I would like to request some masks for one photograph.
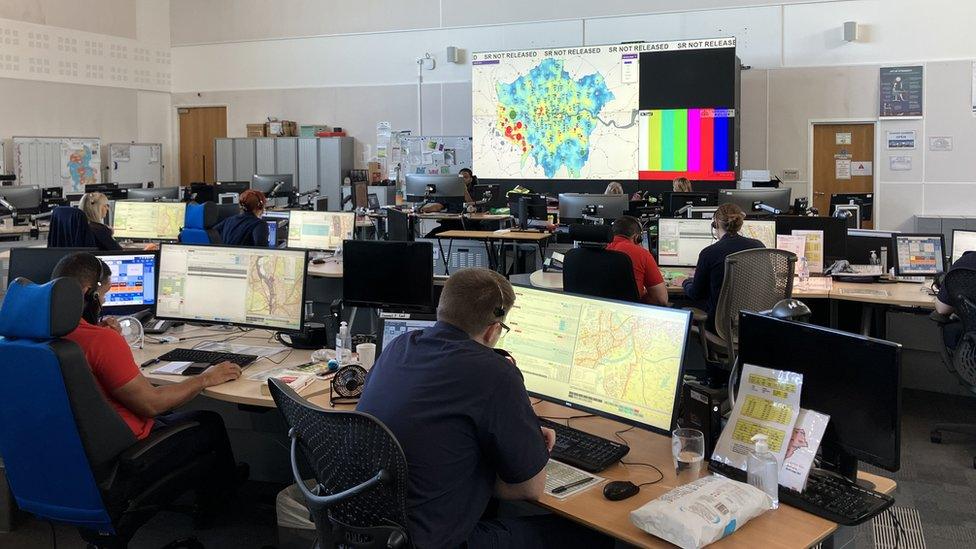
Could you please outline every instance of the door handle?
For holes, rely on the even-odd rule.
[[[814,192],[814,195],[817,196],[825,196],[825,193],[823,192]]]

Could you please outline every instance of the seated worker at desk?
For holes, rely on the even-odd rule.
[[[964,330],[963,322],[954,322],[945,326],[943,331],[944,337],[944,342],[947,348],[951,349],[955,349]],[[935,301],[935,308],[937,313],[948,316],[955,312],[955,308],[947,303],[949,300],[948,290],[943,284],[940,288]],[[957,260],[951,266],[949,271],[958,268],[971,269],[976,270],[976,252],[972,251],[967,251]]]
[[[741,236],[740,231],[746,216],[739,206],[729,203],[720,205],[713,215],[712,228],[716,235],[717,241],[701,250],[693,278],[679,278],[674,281],[682,286],[685,294],[691,299],[704,302],[708,316],[706,328],[714,331],[714,316],[725,273],[725,259],[730,254],[748,249],[765,248],[759,240]]]
[[[463,200],[464,204],[475,202],[470,193],[478,181],[476,176],[474,176],[472,170],[468,168],[462,168],[458,173],[465,185],[464,197]],[[434,202],[427,204],[421,208],[421,213],[435,213],[456,208],[458,210],[452,213],[463,213],[463,205],[460,210],[445,202],[439,202],[435,200]],[[462,229],[459,226],[444,230]]]
[[[596,547],[609,543],[603,536],[553,515],[482,520],[491,497],[516,500],[536,500],[543,496],[549,452],[555,441],[555,433],[540,426],[527,394],[522,376],[507,353],[493,348],[507,328],[503,321],[516,300],[512,286],[502,275],[486,269],[470,268],[454,273],[445,284],[437,310],[437,323],[431,328],[410,332],[391,341],[372,368],[357,409],[377,417],[394,433],[405,453],[409,472],[407,502],[408,531],[414,546],[434,548],[477,547]]]
[[[101,306],[110,288],[111,269],[93,254],[78,252],[62,258],[52,271],[52,278],[67,277],[75,279],[82,287],[84,303],[82,318],[77,328],[65,337],[78,345],[84,353],[96,381],[106,399],[139,440],[157,431],[195,422],[200,426],[182,435],[184,442],[167,466],[173,469],[211,453],[217,458],[212,476],[213,483],[206,490],[207,503],[217,503],[219,496],[230,494],[240,476],[221,415],[211,411],[167,412],[187,403],[206,388],[238,379],[242,373],[240,367],[229,362],[214,365],[202,374],[171,385],[157,387],[150,384],[134,361],[130,347],[118,331],[118,323],[113,320],[99,321]]]
[[[674,179],[673,180],[673,192],[693,192],[691,181],[685,177],[679,177]]]
[[[640,222],[635,217],[625,215],[615,220],[612,226],[613,240],[605,249],[623,252],[631,259],[638,292],[642,301],[648,304],[666,306],[668,302],[668,293],[663,276],[652,254],[646,249],[641,246],[643,231]]]
[[[103,251],[114,251],[124,249],[114,238],[113,230],[104,223],[110,211],[108,199],[103,193],[93,192],[84,194],[80,200],[79,207],[85,215],[88,221],[88,227],[97,248]],[[157,244],[151,243],[144,246],[144,250],[154,250],[159,248]]]
[[[265,210],[267,199],[262,192],[252,189],[242,192],[239,198],[239,205],[242,211],[236,215],[220,222],[213,227],[221,236],[221,241],[224,245],[233,246],[256,247],[269,247],[269,231],[267,223],[261,218]]]

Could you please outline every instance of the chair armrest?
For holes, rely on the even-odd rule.
[[[947,315],[941,314],[935,311],[930,313],[929,318],[933,321],[942,326],[954,323],[960,320],[954,313]]]
[[[700,324],[706,322],[707,318],[707,313],[699,308],[693,307],[682,307],[682,309],[688,311],[692,312],[692,317],[693,323]]]
[[[158,431],[133,445],[119,455],[119,465],[122,470],[137,472],[151,467],[154,463],[168,459],[174,449],[183,443],[184,435],[200,426],[199,422],[188,422]]]

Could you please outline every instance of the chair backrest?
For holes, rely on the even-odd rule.
[[[739,314],[743,310],[757,312],[769,310],[780,300],[790,298],[792,293],[794,272],[797,259],[795,254],[782,250],[761,248],[740,251],[726,256],[723,284],[719,296],[714,319],[716,334],[733,347],[737,341]]]
[[[180,232],[179,239],[180,243],[195,244],[219,244],[219,236],[213,228],[217,223],[219,211],[217,205],[212,202],[205,202],[201,204],[191,203],[186,205],[183,227]]]
[[[393,434],[379,420],[367,414],[353,411],[326,410],[311,404],[278,380],[270,379],[269,384],[271,394],[289,426],[295,444],[313,471],[317,485],[313,494],[308,493],[293,460],[293,473],[311,511],[319,537],[319,546],[323,548],[337,547],[342,544],[365,548],[397,547],[406,541],[406,524],[407,463],[402,449]]]
[[[976,301],[976,270],[965,268],[957,267],[949,270],[942,279],[942,285],[946,290],[949,302],[945,304],[955,307],[955,313],[963,324],[964,333],[976,332],[976,310],[973,309],[973,305]]]
[[[631,259],[622,252],[592,247],[573,248],[565,254],[563,265],[563,286],[565,291],[589,296],[633,302],[638,302],[640,298]]]
[[[608,225],[582,224],[570,224],[569,229],[570,239],[576,242],[605,244],[610,243],[613,239],[612,228]]]
[[[90,228],[87,216],[80,209],[70,206],[59,206],[52,211],[47,243],[49,248],[95,248],[95,240]]]
[[[82,350],[74,343],[60,338],[76,328],[81,315],[83,300],[80,286],[72,279],[60,278],[43,285],[35,285],[22,278],[11,283],[0,311],[0,425],[0,447],[11,489],[19,507],[42,518],[113,534],[114,529],[99,488],[99,482],[107,478],[118,455],[136,441],[134,435],[104,399],[92,375]]]

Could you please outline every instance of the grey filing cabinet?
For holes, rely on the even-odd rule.
[[[955,229],[976,231],[976,216],[951,216],[929,215],[923,215],[919,216],[915,216],[915,231],[919,233],[940,233],[944,235],[946,246],[945,254],[948,256],[952,248],[952,233]]]
[[[329,204],[339,204],[341,199],[340,190],[343,180],[354,166],[353,138],[349,137],[316,138],[280,137],[276,138],[217,138],[214,144],[215,164],[215,178],[219,181],[249,181],[254,174],[291,174],[300,193],[306,193],[319,190],[322,195],[329,196]]]

